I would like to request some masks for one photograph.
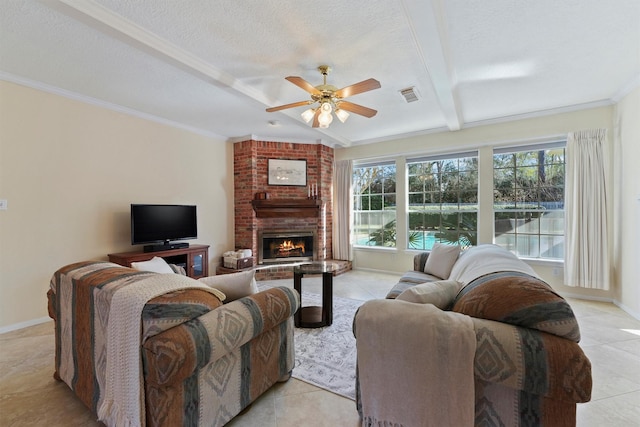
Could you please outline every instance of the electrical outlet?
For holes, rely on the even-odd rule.
[[[8,208],[8,201],[5,199],[0,199],[0,210],[7,210]]]
[[[561,268],[557,267],[555,269],[554,267],[552,272],[553,276],[557,277],[561,276],[562,270]]]

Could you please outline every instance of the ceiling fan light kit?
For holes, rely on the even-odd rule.
[[[321,128],[327,128],[333,122],[333,112],[343,124],[349,116],[349,112],[364,116],[369,118],[374,116],[377,112],[376,110],[343,100],[344,98],[382,87],[379,82],[373,78],[339,89],[332,85],[328,85],[326,81],[327,76],[331,69],[328,65],[322,65],[317,68],[323,76],[323,85],[314,86],[300,77],[294,76],[285,77],[287,80],[308,92],[311,96],[311,100],[298,102],[275,107],[267,108],[266,112],[273,112],[285,109],[314,104],[320,104],[316,107],[312,107],[305,110],[301,115],[304,121],[308,123],[313,120],[312,127]]]
[[[308,123],[312,120],[315,114],[315,109],[311,108],[310,108],[301,113],[301,115],[302,117],[305,122]]]
[[[336,109],[335,112],[335,114],[342,123],[344,123],[347,119],[349,117],[349,113],[344,110],[340,109]]]

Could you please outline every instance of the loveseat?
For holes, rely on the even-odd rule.
[[[77,396],[97,417],[108,425],[187,426],[222,426],[277,382],[288,379],[294,365],[293,316],[299,306],[299,296],[294,290],[284,287],[272,288],[223,304],[224,294],[182,274],[161,274],[124,267],[111,263],[90,261],[67,265],[54,273],[48,293],[49,316],[55,320],[55,378],[65,382]]]
[[[571,307],[525,263],[506,250],[494,245],[481,245],[457,254],[458,249],[437,245],[434,250],[415,255],[413,270],[405,274],[384,299],[368,301],[360,307],[354,319],[357,353],[357,406],[364,426],[576,426],[576,403],[590,401],[592,383],[590,362],[578,344],[580,337],[579,327]]]

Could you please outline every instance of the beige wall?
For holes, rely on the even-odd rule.
[[[225,142],[7,82],[0,82],[0,199],[8,199],[8,210],[0,212],[0,332],[47,316],[46,293],[52,273],[65,264],[87,259],[106,260],[106,254],[137,249],[130,245],[129,203],[156,203],[197,204],[198,210],[199,238],[190,242],[210,245],[210,268],[215,268],[221,253],[233,247],[233,187],[232,146]]]
[[[487,165],[492,165],[492,149],[496,147],[530,143],[554,137],[565,137],[569,131],[594,128],[608,128],[610,148],[613,154],[613,128],[614,106],[604,107],[489,125],[473,127],[454,132],[437,133],[368,145],[357,146],[335,150],[335,160],[354,159],[396,158],[398,165],[404,164],[404,158],[411,155],[461,151],[469,149],[479,149],[479,163]],[[407,246],[400,241],[397,250],[354,249],[354,267],[399,272],[405,271],[412,266],[412,258],[416,251],[400,249]],[[532,267],[559,292],[569,295],[613,300],[618,284],[608,291],[568,287],[563,285],[563,264],[557,262],[531,261]],[[480,198],[479,209],[479,243],[491,243],[493,236],[493,220],[492,201],[489,195],[489,200]],[[479,182],[480,187],[492,186],[493,172],[490,166],[480,171]],[[398,184],[398,205],[404,204],[403,184]],[[398,217],[398,228],[405,227],[405,218]],[[481,196],[491,194],[491,190],[481,192]],[[609,225],[613,228],[613,222]]]
[[[640,251],[638,247],[640,240],[640,167],[638,163],[640,159],[640,88],[636,88],[633,92],[625,97],[617,106],[615,114],[615,151],[614,162],[615,208],[614,212],[615,230],[614,265],[616,280],[623,285],[616,290],[615,298],[625,310],[640,318]]]

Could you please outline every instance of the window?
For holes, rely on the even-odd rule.
[[[435,242],[460,245],[464,247],[477,244],[478,180],[478,159],[477,152],[471,152],[411,159],[407,159],[408,185],[408,248],[424,250],[432,248]]]
[[[494,149],[494,205],[495,243],[506,248],[521,257],[552,259],[563,259],[564,249],[564,194],[565,172],[565,141],[523,147]]]
[[[380,163],[354,166],[353,179],[354,214],[354,224],[355,244],[362,246],[373,246],[396,247],[396,167],[394,162],[384,162]]]

